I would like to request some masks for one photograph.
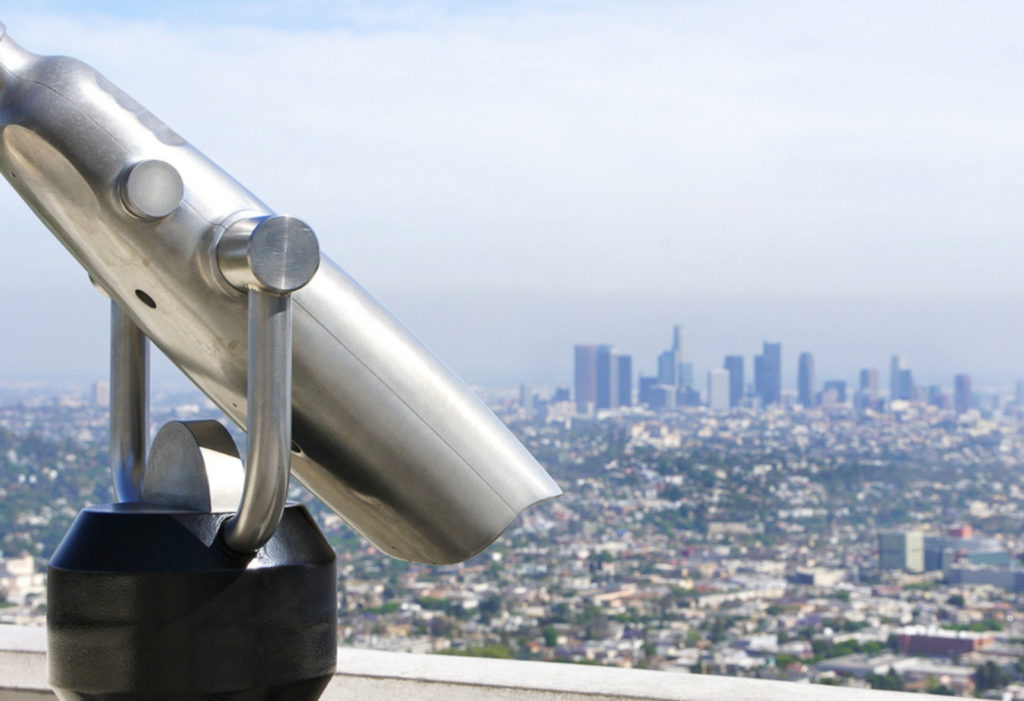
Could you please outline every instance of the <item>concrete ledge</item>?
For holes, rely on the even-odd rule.
[[[22,701],[57,698],[47,687],[46,643],[45,628],[0,625],[0,701]]]
[[[724,699],[759,701],[851,701],[868,698],[872,701],[905,701],[939,697],[730,677],[698,675],[565,664],[397,653],[344,648],[339,650],[338,672],[321,699],[325,701],[392,701],[396,699],[414,699],[418,701],[476,701],[483,698],[496,701],[720,701]],[[25,701],[56,698],[47,685],[45,629],[0,625],[0,701]]]
[[[404,698],[428,701],[469,701],[484,698],[505,701],[641,701],[720,701],[724,699],[747,699],[759,701],[815,701],[819,700],[852,701],[870,696],[871,701],[922,699],[922,695],[887,692],[868,692],[858,689],[709,675],[697,675],[567,664],[383,652],[341,648],[339,652],[338,673],[323,697],[326,701],[380,701]]]

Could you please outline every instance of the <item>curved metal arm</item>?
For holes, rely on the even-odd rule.
[[[144,333],[118,304],[111,300],[111,334],[110,405],[110,459],[117,500],[124,502],[141,501],[143,479],[145,471],[148,424],[148,407],[149,361],[148,342]]]
[[[250,288],[248,294],[248,328],[247,429],[248,441],[244,490],[237,512],[224,526],[225,543],[235,551],[245,553],[255,552],[272,536],[279,522],[285,504],[290,473],[291,417],[291,300],[289,295],[279,295]]]
[[[248,291],[247,457],[244,489],[237,513],[226,522],[223,532],[225,543],[236,552],[253,553],[270,539],[279,524],[285,504],[290,473],[291,423],[292,332],[291,293],[305,285],[312,277],[319,265],[319,249],[313,232],[303,223],[290,217],[278,216],[262,220],[247,234],[244,226],[227,230],[218,247],[218,260],[221,270],[230,283]]]

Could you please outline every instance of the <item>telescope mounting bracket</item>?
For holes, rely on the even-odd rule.
[[[162,428],[147,459],[149,360],[147,337],[116,301],[111,301],[110,456],[117,499],[126,502],[150,502],[201,510],[215,510],[225,502],[225,494],[239,494],[236,512],[222,524],[221,537],[230,549],[241,554],[253,554],[269,540],[279,524],[286,501],[291,459],[292,293],[309,283],[319,266],[320,256],[316,236],[306,224],[292,217],[277,215],[235,221],[223,232],[216,248],[217,266],[227,281],[248,296],[246,420],[247,455],[242,483],[237,450],[224,428],[205,422],[171,422]]]

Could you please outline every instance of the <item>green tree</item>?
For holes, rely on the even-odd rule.
[[[982,692],[994,689],[998,689],[1006,686],[1011,679],[1001,668],[992,661],[989,661],[977,667],[973,678],[978,692]]]
[[[873,689],[903,691],[903,681],[895,670],[891,667],[884,675],[874,674],[867,675],[866,680]]]

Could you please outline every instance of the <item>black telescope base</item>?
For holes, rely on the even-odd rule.
[[[136,700],[180,701],[206,699],[249,701],[312,701],[320,696],[335,671],[337,625],[335,555],[304,507],[289,504],[274,537],[253,557],[240,557],[223,547],[218,531],[227,514],[212,514],[144,504],[117,504],[83,509],[48,563],[48,654],[50,683],[61,700]]]

